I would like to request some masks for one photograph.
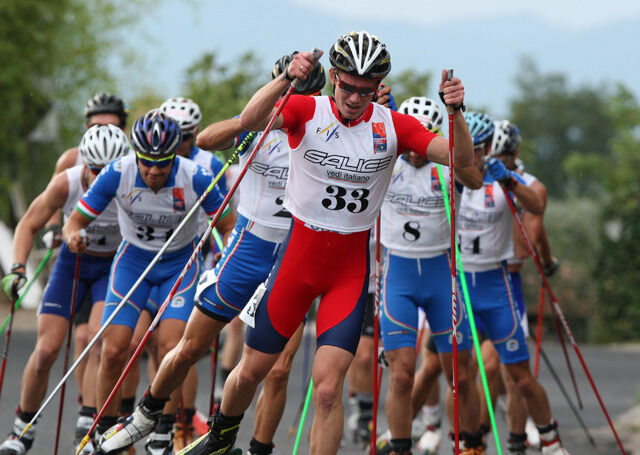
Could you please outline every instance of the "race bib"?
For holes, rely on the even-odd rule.
[[[255,329],[255,315],[259,304],[263,296],[266,291],[266,287],[265,283],[261,283],[257,288],[253,295],[245,306],[241,312],[239,316],[241,320],[251,327]]]

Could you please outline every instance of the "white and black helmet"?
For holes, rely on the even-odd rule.
[[[403,102],[399,107],[398,112],[414,116],[416,118],[426,127],[430,124],[441,130],[444,123],[444,114],[438,103],[431,99],[426,97],[411,97]]]
[[[107,125],[95,125],[88,129],[84,134],[79,145],[79,151],[87,165],[94,167],[102,167],[114,160],[124,156],[130,151],[130,145],[126,135],[123,130],[114,125],[109,124]]]
[[[506,154],[513,155],[520,145],[521,141],[520,133],[518,128],[508,120],[502,120],[500,121],[495,121],[494,124],[495,129],[490,156],[496,156]]]
[[[381,43],[377,37],[365,31],[360,31],[342,35],[334,44],[330,50],[329,57],[331,63],[333,67],[345,72],[358,76],[369,78],[382,79],[387,76],[391,68],[390,55],[385,45]]]
[[[173,118],[178,124],[183,134],[194,133],[202,118],[201,112],[199,106],[191,99],[183,97],[176,97],[166,100],[160,107],[160,111],[165,114]]]

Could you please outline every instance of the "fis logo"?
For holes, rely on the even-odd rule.
[[[374,153],[383,153],[387,151],[387,142],[385,126],[384,122],[373,122],[372,127],[373,143]]]
[[[137,200],[141,200],[142,194],[142,190],[136,190],[134,189],[129,193],[123,196],[126,200],[127,198],[129,202],[129,204],[133,205]]]
[[[173,188],[173,206],[174,212],[180,211],[184,211],[185,209],[184,190],[183,188]]]
[[[338,120],[332,123],[324,128],[317,128],[316,134],[321,135],[325,135],[326,137],[325,142],[327,142],[333,137],[337,139],[340,137],[338,132],[339,126]]]
[[[282,140],[279,138],[275,138],[263,145],[261,147],[262,150],[266,150],[269,155],[280,150],[281,148]]]
[[[484,207],[487,208],[495,208],[494,189],[493,184],[489,184],[484,186],[485,192],[484,203]]]
[[[441,184],[439,179],[437,167],[435,167],[435,166],[431,168],[431,191],[435,193],[436,192],[442,192],[442,189]]]

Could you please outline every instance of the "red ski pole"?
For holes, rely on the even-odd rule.
[[[580,350],[571,331],[558,302],[553,293],[544,273],[542,266],[518,216],[513,202],[509,193],[503,185],[502,187],[503,191],[508,204],[519,231],[526,243],[529,251],[532,257],[545,286],[550,298],[552,307],[563,327],[582,365],[586,375],[594,391],[596,397],[600,405],[617,442],[622,454],[626,455],[625,450],[606,408],[603,402]]]

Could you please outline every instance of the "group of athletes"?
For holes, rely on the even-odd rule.
[[[44,239],[48,249],[62,244],[38,312],[37,344],[25,367],[14,426],[0,449],[0,455],[24,455],[33,445],[37,424],[19,437],[40,407],[46,393],[49,373],[67,332],[72,311],[87,315],[75,335],[86,343],[110,320],[99,342],[90,350],[85,366],[76,372],[81,404],[76,431],[76,445],[88,431],[161,305],[170,298],[148,346],[151,384],[135,406],[139,372],[135,367],[103,414],[82,453],[129,454],[134,443],[146,437],[147,454],[224,454],[232,451],[243,416],[262,382],[248,454],[272,454],[273,439],[285,406],[288,376],[311,304],[318,300],[315,319],[317,346],[312,367],[314,416],[310,437],[310,454],[337,454],[343,434],[342,386],[347,378],[352,412],[348,427],[360,443],[369,441],[373,402],[374,268],[371,263],[377,234],[384,250],[380,289],[380,332],[390,378],[384,406],[389,427],[376,444],[377,453],[410,454],[415,441],[418,454],[435,454],[440,444],[437,379],[441,371],[452,386],[451,232],[448,219],[449,143],[442,132],[445,111],[434,100],[416,95],[396,107],[389,88],[380,83],[392,69],[389,51],[375,36],[363,31],[342,35],[330,48],[328,75],[312,52],[293,52],[276,61],[270,82],[256,92],[239,116],[199,129],[200,109],[191,99],[173,98],[134,121],[127,139],[125,104],[116,96],[102,92],[87,102],[87,129],[78,147],[62,154],[48,187],[33,202],[15,230],[12,270],[1,280],[4,291],[14,300],[27,279],[25,264],[37,232],[47,226]],[[549,274],[556,268],[541,221],[547,199],[543,184],[525,171],[517,158],[520,136],[517,127],[508,121],[494,122],[487,114],[465,111],[462,81],[443,70],[439,88],[440,101],[453,119],[456,214],[461,257],[475,320],[483,337],[482,355],[494,398],[503,391],[507,394],[510,454],[525,454],[527,417],[534,423],[543,455],[568,454],[562,446],[545,391],[530,372],[525,313],[518,270],[528,253],[516,233],[506,194],[517,202],[519,214]],[[196,377],[194,368],[226,325],[239,327],[238,316],[247,324],[241,359],[225,380],[221,401],[208,423],[208,432],[193,441]],[[461,454],[485,454],[488,408],[477,388],[468,315],[459,292],[456,327]],[[248,169],[241,181],[237,209],[221,207],[228,190],[224,177],[210,187],[224,165],[208,151],[241,147],[240,166]],[[208,221],[222,208],[215,226],[225,246],[213,262],[199,255],[176,289],[171,289],[194,252]],[[174,234],[187,213],[202,195],[202,209]],[[426,317],[428,348],[421,349],[421,311]],[[172,236],[174,240],[145,276],[145,269]],[[411,432],[414,417],[429,424],[425,430]],[[277,109],[281,109],[267,135],[262,134]],[[320,96],[328,78],[333,95]],[[372,229],[380,213],[382,229],[376,234]],[[294,80],[295,94],[282,99]],[[416,373],[417,355],[423,359]]]

